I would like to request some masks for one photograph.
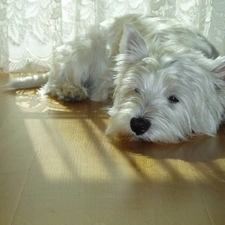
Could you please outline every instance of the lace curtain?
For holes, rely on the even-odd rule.
[[[188,23],[196,27],[203,32],[217,48],[221,54],[225,54],[225,0],[0,0],[0,67],[7,71],[33,72],[49,70],[52,63],[53,51],[55,47],[73,39],[76,34],[84,32],[87,27],[92,24],[96,24],[106,19],[123,14],[130,13],[138,13],[154,15],[158,16],[175,17]]]

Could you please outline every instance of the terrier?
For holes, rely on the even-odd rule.
[[[214,136],[223,120],[225,112],[225,57],[221,57],[213,45],[197,30],[174,19],[136,15],[127,15],[101,23],[98,27],[91,27],[85,35],[76,37],[74,41],[65,44],[55,50],[54,60],[52,69],[44,75],[19,78],[8,83],[7,88],[12,89],[30,88],[44,85],[40,90],[42,94],[48,94],[66,101],[81,101],[88,97],[94,101],[106,101],[112,98],[112,105],[108,110],[110,118],[110,123],[106,131],[108,135],[127,137],[133,140],[143,140],[153,142],[177,142],[185,140],[194,135],[205,135]]]

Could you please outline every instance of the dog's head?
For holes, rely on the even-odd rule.
[[[205,58],[200,52],[195,54],[185,51],[177,53],[171,49],[165,52],[159,46],[157,51],[153,56],[148,49],[152,46],[148,46],[140,34],[130,25],[125,25],[124,31],[120,45],[120,53],[117,59],[117,75],[115,79],[115,84],[114,101],[113,106],[108,110],[111,117],[109,126],[107,130],[107,134],[118,134],[127,136],[133,139],[142,139],[147,141],[160,142],[177,142],[185,139],[194,134],[200,134],[213,135],[217,132],[218,127],[222,120],[225,107],[225,58],[220,57],[214,60]]]

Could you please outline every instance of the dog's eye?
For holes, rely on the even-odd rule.
[[[135,87],[135,92],[138,93],[140,93],[140,89],[136,88]]]
[[[135,90],[134,88],[135,92],[139,93],[140,95],[141,91],[139,88],[135,88]]]
[[[176,98],[176,97],[172,95],[173,96],[171,96],[167,99],[171,102],[169,103],[174,103],[172,104],[177,103],[180,101]]]

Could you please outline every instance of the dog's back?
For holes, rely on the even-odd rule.
[[[134,26],[144,39],[148,46],[150,54],[164,54],[168,53],[171,54],[177,51],[178,54],[181,50],[186,53],[201,52],[205,57],[210,58],[217,58],[219,54],[215,47],[197,30],[181,22],[174,19],[165,18],[161,17],[156,17],[146,16],[135,14],[130,14],[125,16],[116,18],[113,20],[107,21],[102,23],[102,27],[107,37],[109,46],[111,46],[111,55],[114,56],[119,53],[119,45],[123,31],[124,24],[130,24]]]

